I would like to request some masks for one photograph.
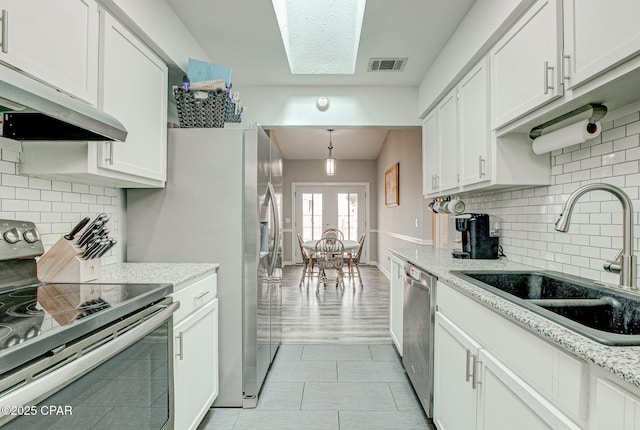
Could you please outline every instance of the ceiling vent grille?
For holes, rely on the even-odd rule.
[[[368,66],[368,71],[401,71],[403,70],[408,59],[407,56],[403,58],[370,58]]]

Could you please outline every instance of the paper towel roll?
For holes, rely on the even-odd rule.
[[[582,143],[589,139],[597,137],[601,132],[601,127],[599,122],[594,123],[589,126],[589,121],[585,120],[580,122],[572,124],[536,138],[533,142],[533,152],[538,155],[566,147]]]

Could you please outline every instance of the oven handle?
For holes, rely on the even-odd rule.
[[[130,330],[102,346],[108,346],[108,348],[99,347],[70,362],[63,361],[59,367],[54,366],[51,371],[18,388],[3,395],[0,401],[0,406],[15,405],[30,405],[35,404],[52,393],[57,391],[118,354],[150,333],[171,317],[174,312],[180,307],[180,302],[174,302],[170,304],[157,306],[164,309]],[[170,331],[168,339],[170,346],[172,334]],[[172,354],[170,350],[169,359],[172,360]]]

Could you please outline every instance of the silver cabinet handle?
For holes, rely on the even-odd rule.
[[[480,156],[479,157],[479,177],[482,178],[486,176],[485,169],[486,160],[484,157]]]
[[[563,77],[564,80],[570,80],[571,78],[571,55],[569,54],[564,54],[563,57],[564,62],[563,65],[564,66]]]
[[[194,300],[199,300],[203,298],[205,296],[210,293],[210,291],[206,291],[202,293],[196,297],[195,298]]]
[[[435,182],[435,174],[432,174],[432,190],[435,190],[436,187]]]
[[[179,356],[179,360],[183,360],[183,332],[180,332],[178,336],[176,338],[178,341],[178,352],[176,355],[178,358]]]
[[[466,352],[466,357],[465,378],[465,382],[469,382],[472,376],[473,370],[474,369],[470,369],[471,358],[472,356],[471,351],[467,349]]]
[[[114,163],[114,148],[113,141],[109,141],[111,142],[108,142],[109,148],[109,157],[104,159],[106,160],[104,161],[108,162],[108,164],[112,166]]]
[[[476,355],[473,355],[473,370],[472,385],[472,389],[477,389],[477,386],[481,384],[482,383],[479,379],[479,373],[480,375],[479,369],[481,369],[482,365],[482,361],[478,360],[477,359]]]
[[[3,9],[0,16],[0,20],[2,23],[2,42],[0,45],[3,53],[8,53],[8,11],[4,9]]]
[[[549,83],[549,70],[553,71],[554,67],[553,66],[549,66],[549,62],[545,60],[544,65],[544,94],[548,94],[550,90],[554,89],[554,86],[550,86]]]

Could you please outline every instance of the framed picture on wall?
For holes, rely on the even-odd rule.
[[[385,173],[384,183],[385,185],[385,205],[388,207],[395,206],[399,206],[399,163],[394,163]]]

